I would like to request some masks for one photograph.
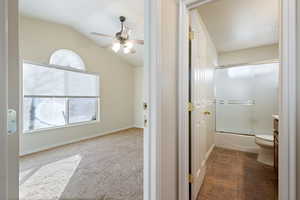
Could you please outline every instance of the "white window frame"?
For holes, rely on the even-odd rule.
[[[64,65],[61,65],[53,63],[54,56],[58,53],[62,52],[60,51],[65,51],[77,56],[77,57],[82,64],[82,66],[78,66],[83,69],[79,69],[77,66],[75,67],[68,65],[70,66],[65,66],[63,67],[68,67],[82,71],[85,71],[86,69],[85,63],[79,54],[72,50],[68,49],[59,49],[55,51],[51,54],[49,61],[50,65],[62,66]]]
[[[22,105],[23,103],[25,98],[61,98],[66,100],[66,110],[68,113],[69,109],[69,99],[72,98],[90,98],[97,99],[96,118],[96,120],[82,122],[72,123],[68,123],[64,125],[55,126],[46,128],[41,128],[33,130],[27,130],[25,131],[22,126],[22,130],[25,135],[26,134],[38,133],[50,130],[60,129],[78,126],[80,126],[98,123],[100,122],[100,103],[101,99],[100,92],[99,90],[99,96],[54,96],[40,95],[42,96],[36,95],[22,95]],[[80,69],[70,67],[53,65],[47,64],[42,64],[35,62],[24,60],[23,59],[23,64],[30,64],[44,67],[49,68],[53,68],[63,70],[65,71],[78,72],[85,74],[97,75],[99,78],[99,84],[100,82],[100,77],[98,73],[96,73],[86,72]],[[22,86],[23,84],[23,80],[22,80]],[[69,112],[68,114],[68,119],[69,117]],[[23,72],[23,66],[25,65],[22,65]]]
[[[279,200],[296,200],[296,114],[296,29],[296,8],[297,10],[296,0],[280,0],[281,15],[280,36],[281,43],[280,46],[281,66],[280,89],[280,110],[279,114],[280,118],[279,125],[280,132],[279,139]],[[189,183],[188,178],[188,118],[187,110],[188,102],[188,33],[189,22],[188,18],[189,14],[189,10],[197,7],[203,4],[215,0],[179,0],[179,24],[178,28],[179,36],[178,42],[179,46],[178,66],[179,76],[178,74],[179,84],[178,95],[179,123],[179,158],[178,162],[179,168],[179,200],[188,200],[188,187]]]

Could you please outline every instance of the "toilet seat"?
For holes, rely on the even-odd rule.
[[[269,147],[273,147],[274,145],[274,139],[273,135],[255,135],[255,142],[259,145],[261,145]]]

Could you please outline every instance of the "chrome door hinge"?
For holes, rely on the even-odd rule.
[[[191,111],[189,112],[194,111],[195,107],[193,103],[189,102],[188,105],[188,111]]]
[[[194,40],[195,36],[195,32],[194,31],[190,31],[189,34],[189,40]]]
[[[189,174],[189,178],[188,176],[189,182],[191,184],[193,184],[194,178],[192,174]]]

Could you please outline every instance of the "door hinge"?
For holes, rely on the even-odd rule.
[[[145,117],[144,122],[144,126],[145,128],[148,127],[148,121]]]
[[[190,112],[194,110],[194,106],[193,103],[189,102],[188,105],[188,111],[190,111]]]
[[[194,178],[192,174],[189,174],[189,178],[188,176],[189,182],[191,184],[193,184]]]
[[[144,102],[143,105],[143,109],[146,110],[148,109],[148,103]]]
[[[195,32],[194,31],[190,31],[189,34],[189,40],[194,40],[195,34]]]

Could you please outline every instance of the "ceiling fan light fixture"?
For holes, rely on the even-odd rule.
[[[118,42],[114,42],[112,46],[112,50],[117,53],[120,49],[121,48],[121,44]]]
[[[126,46],[123,50],[124,54],[127,54],[131,52],[131,49],[127,47]]]
[[[126,48],[131,49],[133,48],[133,43],[131,41],[127,41],[125,44]]]
[[[114,52],[117,53],[122,49],[125,55],[126,54],[132,53],[132,54],[136,53],[136,50],[134,48],[135,44],[144,45],[144,40],[134,40],[130,39],[131,31],[125,24],[126,18],[123,16],[120,17],[121,26],[121,30],[114,35],[109,35],[95,32],[91,32],[92,35],[95,35],[103,37],[112,39],[112,45],[109,45]]]

